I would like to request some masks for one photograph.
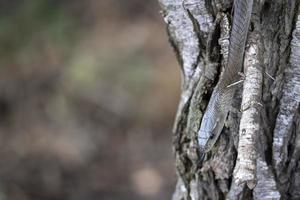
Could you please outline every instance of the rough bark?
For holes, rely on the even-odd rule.
[[[234,1],[230,0],[159,0],[163,13],[171,43],[175,51],[182,70],[182,93],[173,129],[173,138],[178,180],[173,199],[279,199],[300,199],[300,126],[300,110],[299,106],[300,98],[300,21],[299,2],[295,0],[258,0],[254,1],[244,60],[244,68],[245,80],[243,84],[238,84],[232,87],[237,87],[225,125],[221,134],[212,150],[205,155],[204,163],[200,165],[199,149],[197,137],[202,117],[214,88],[227,64],[233,8]]]
[[[238,154],[234,171],[234,181],[239,185],[245,183],[247,183],[248,188],[253,189],[256,185],[257,179],[256,175],[257,169],[256,163],[257,157],[257,153],[256,146],[257,138],[260,128],[259,116],[260,110],[262,106],[261,101],[262,79],[261,60],[259,57],[260,53],[259,43],[258,45],[257,41],[261,41],[258,33],[250,34],[249,45],[249,49],[246,51],[244,69],[246,77],[244,83],[241,108],[242,114],[239,130],[239,135]]]

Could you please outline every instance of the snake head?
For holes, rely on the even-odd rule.
[[[198,143],[200,147],[204,149],[209,139],[214,136],[214,130],[217,125],[217,121],[212,117],[208,116],[206,116],[206,112],[204,116],[205,117],[203,117],[199,132],[198,133]]]
[[[204,150],[206,152],[210,151],[213,146],[218,138],[221,132],[224,125],[225,117],[220,113],[218,113],[218,117],[214,117],[210,115],[208,117],[205,112],[205,114],[204,117],[203,117],[199,132],[198,133],[198,142],[200,149]]]

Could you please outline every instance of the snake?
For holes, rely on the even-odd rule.
[[[210,151],[216,142],[218,138],[221,133],[225,123],[226,118],[228,114],[235,91],[235,87],[231,87],[231,85],[238,81],[240,78],[239,72],[242,70],[244,53],[245,49],[245,45],[247,38],[247,34],[249,29],[251,14],[252,12],[253,0],[234,0],[234,12],[231,32],[229,42],[229,49],[227,65],[221,75],[218,82],[213,91],[211,96],[207,107],[204,113],[198,133],[198,144],[203,157],[206,153]]]

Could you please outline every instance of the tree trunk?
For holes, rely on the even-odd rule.
[[[176,53],[182,72],[182,92],[174,125],[173,136],[178,182],[173,196],[173,200],[194,199],[300,199],[300,110],[299,106],[300,98],[300,23],[299,0],[254,0],[252,9],[251,22],[248,33],[243,64],[243,72],[245,76],[243,83],[233,85],[236,89],[227,119],[221,134],[212,149],[206,153],[203,162],[200,156],[197,138],[201,120],[210,99],[213,90],[226,67],[234,9],[234,0],[159,0],[162,8],[170,41]]]

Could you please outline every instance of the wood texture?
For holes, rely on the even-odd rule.
[[[171,43],[174,48],[182,70],[182,93],[174,125],[173,134],[175,161],[178,174],[178,182],[173,196],[173,200],[191,199],[300,199],[300,173],[300,135],[299,82],[300,78],[299,69],[300,24],[299,11],[299,2],[295,0],[254,0],[249,36],[247,40],[244,70],[246,77],[246,83],[237,85],[230,111],[221,134],[211,151],[205,156],[203,165],[199,165],[199,148],[197,140],[197,135],[202,117],[211,96],[212,92],[227,64],[229,37],[232,22],[233,0],[159,0],[163,13]]]

